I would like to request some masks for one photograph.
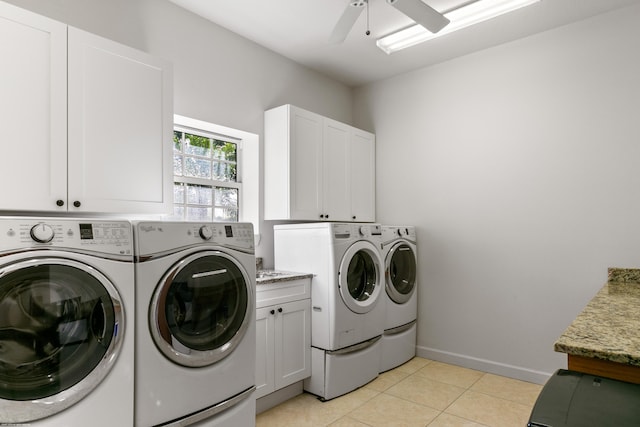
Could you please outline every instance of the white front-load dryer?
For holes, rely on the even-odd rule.
[[[274,226],[274,265],[277,270],[313,273],[311,292],[312,316],[311,320],[312,336],[311,377],[304,382],[304,389],[326,400],[348,393],[374,379],[379,372],[380,346],[379,340],[383,332],[384,312],[380,301],[383,291],[383,264],[379,250],[381,229],[379,224],[337,223],[305,223]]]
[[[418,282],[417,281],[417,242],[415,226],[382,226],[382,232],[381,245],[385,268],[385,291],[382,299],[385,315],[384,331],[381,341],[380,373],[392,369],[406,362],[415,356],[416,351]]]
[[[135,249],[135,274],[137,291],[135,420],[138,427],[161,425],[202,426],[235,425],[250,426],[255,424],[255,264],[253,226],[247,223],[146,222],[134,223]]]
[[[1,217],[0,226],[0,424],[43,427],[78,426],[133,426],[134,420],[134,295],[133,237],[130,223],[126,221],[94,219]]]

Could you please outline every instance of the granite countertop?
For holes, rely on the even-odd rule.
[[[263,285],[277,283],[281,282],[308,278],[312,278],[314,274],[306,273],[292,272],[273,270],[257,270],[256,277],[256,285]]]
[[[570,355],[587,357],[610,361],[629,365],[640,366],[640,269],[623,269],[611,268],[609,272],[609,278],[607,283],[576,318],[555,343],[554,347],[555,351],[566,353]]]

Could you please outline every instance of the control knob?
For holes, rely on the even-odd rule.
[[[201,228],[200,226],[199,233],[200,237],[205,240],[209,240],[213,237],[213,233],[212,229],[208,226],[202,226]]]
[[[367,237],[369,235],[369,231],[370,231],[368,226],[360,226],[360,228],[359,230],[361,235],[365,237]]]
[[[32,227],[30,231],[31,238],[35,241],[41,243],[47,243],[53,240],[55,233],[53,228],[49,225],[41,223]]]

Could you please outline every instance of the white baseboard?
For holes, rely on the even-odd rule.
[[[542,372],[516,366],[500,363],[494,361],[483,359],[473,357],[420,346],[416,346],[416,355],[425,358],[445,363],[453,364],[464,367],[507,377],[538,384],[545,384],[553,373]]]

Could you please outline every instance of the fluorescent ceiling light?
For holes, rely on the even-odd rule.
[[[423,27],[417,24],[389,35],[381,38],[376,41],[378,47],[388,54],[461,29],[490,19],[540,1],[541,0],[479,0],[444,14],[444,16],[450,20],[450,23],[440,31],[436,33],[431,33]]]

